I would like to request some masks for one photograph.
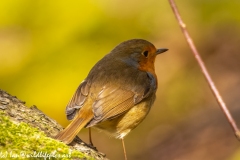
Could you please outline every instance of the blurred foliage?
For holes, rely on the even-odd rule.
[[[147,138],[161,125],[170,127],[188,116],[192,111],[212,105],[216,105],[213,97],[182,35],[168,2],[155,0],[143,1],[132,0],[127,2],[118,0],[113,1],[109,0],[69,1],[58,0],[46,1],[18,0],[1,0],[0,5],[0,88],[21,99],[26,101],[29,106],[35,104],[44,112],[65,126],[68,124],[64,112],[65,106],[82,80],[87,76],[88,72],[95,63],[122,41],[134,38],[141,38],[149,40],[157,47],[165,47],[171,49],[156,59],[156,70],[159,80],[159,86],[156,103],[146,120],[127,137],[127,147],[130,157],[134,155],[141,155],[141,150],[146,150],[146,146],[141,144],[140,139]],[[223,94],[227,96],[229,103],[233,101],[234,95],[229,96],[229,89],[239,83],[239,68],[240,16],[239,12],[240,0],[229,1],[225,0],[193,0],[186,1],[176,1],[181,14],[213,77]],[[110,157],[122,159],[122,151],[120,141],[110,140],[104,135],[95,140],[96,146]],[[102,145],[103,141],[115,146],[113,154],[109,153],[107,148]],[[239,157],[239,153],[234,153],[233,158]],[[86,136],[83,130],[81,134],[84,140]]]

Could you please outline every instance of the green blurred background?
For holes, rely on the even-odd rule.
[[[64,126],[68,124],[64,113],[66,105],[80,83],[86,76],[94,64],[118,44],[123,41],[134,38],[142,38],[150,41],[157,47],[163,47],[171,49],[157,58],[155,66],[159,81],[159,88],[157,94],[157,99],[149,115],[144,122],[126,137],[127,156],[132,160],[160,159],[173,160],[203,160],[235,160],[240,159],[240,146],[211,93],[191,52],[179,28],[168,2],[153,0],[145,1],[131,0],[127,1],[113,0],[66,1],[60,0],[45,1],[19,0],[1,0],[0,5],[0,88],[27,102],[28,106],[36,105],[41,110]],[[177,2],[178,7],[211,75],[240,127],[240,16],[239,12],[240,6],[240,0],[229,1],[225,0],[187,0]],[[93,137],[94,143],[100,151],[106,153],[108,158],[115,160],[123,159],[121,141],[110,138],[102,133],[94,130]],[[83,129],[79,135],[84,141],[88,142],[87,130]]]

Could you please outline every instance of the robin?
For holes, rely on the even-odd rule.
[[[136,127],[141,123],[149,112],[156,97],[156,92],[158,84],[157,82],[157,78],[154,67],[154,63],[156,56],[168,50],[164,48],[160,49],[156,49],[152,43],[142,39],[133,39],[121,43],[99,61],[95,65],[90,71],[87,77],[79,86],[66,108],[67,119],[72,121],[67,127],[56,136],[57,139],[67,144],[71,143],[80,130],[84,127],[88,128],[93,127],[105,132],[111,136],[122,140],[125,159],[127,159],[125,146],[124,143],[124,137],[127,135]]]

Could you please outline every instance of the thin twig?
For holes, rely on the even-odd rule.
[[[180,15],[174,0],[169,0],[170,5],[178,22],[183,33],[189,45],[201,69],[201,70],[205,77],[219,105],[226,117],[232,128],[235,133],[235,134],[239,141],[240,139],[240,132],[234,120],[229,111],[217,89],[206,68],[203,61],[202,60],[199,53],[198,52],[186,28],[186,26],[183,21]]]

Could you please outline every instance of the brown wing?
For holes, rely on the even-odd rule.
[[[120,88],[115,88],[111,86],[104,86],[100,92],[99,93],[92,107],[94,113],[94,117],[91,121],[87,126],[88,127],[92,126],[99,122],[112,119],[118,116],[123,114],[130,109],[136,104],[140,102],[143,99],[144,95],[144,89],[142,93],[138,94],[137,94],[132,91],[127,90]]]
[[[66,108],[66,112],[67,118],[68,120],[72,120],[74,117],[78,109],[80,109],[83,105],[89,93],[90,88],[90,84],[89,82],[84,80],[80,85],[76,91],[72,98],[68,104]]]
[[[142,85],[138,85],[131,87],[122,88],[121,86],[108,83],[96,83],[91,84],[91,80],[89,78],[81,83],[76,92],[69,103],[66,109],[66,113],[69,120],[73,119],[76,113],[84,104],[87,98],[90,98],[91,106],[94,116],[94,118],[90,121],[86,127],[92,126],[99,122],[112,119],[123,114],[130,109],[136,104],[140,102],[145,98],[156,91],[156,80],[152,77],[146,74],[147,77]],[[104,86],[100,87],[101,84]],[[128,89],[125,88],[132,88]]]

